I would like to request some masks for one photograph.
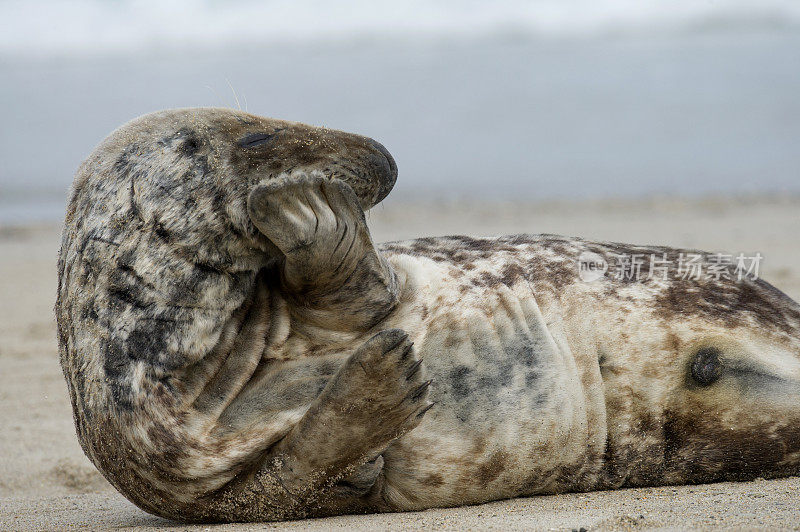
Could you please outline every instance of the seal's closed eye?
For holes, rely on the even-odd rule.
[[[721,375],[721,367],[720,352],[717,348],[709,347],[704,347],[697,352],[691,366],[691,375],[693,380],[698,384],[702,386],[707,386],[718,380]]]
[[[245,136],[238,141],[238,145],[243,148],[251,148],[259,146],[264,144],[270,141],[274,136],[274,134],[260,133],[254,133]]]

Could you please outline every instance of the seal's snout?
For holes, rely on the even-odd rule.
[[[396,162],[387,149],[380,143],[374,140],[370,139],[371,145],[377,152],[373,158],[376,169],[376,175],[380,176],[380,187],[378,192],[378,196],[374,203],[382,201],[389,193],[392,189],[396,181],[398,173]]]
[[[380,143],[374,140],[370,139],[373,147],[381,153],[385,159],[387,164],[387,173],[391,176],[393,180],[396,180],[397,174],[397,167],[396,163],[394,159],[387,149]]]

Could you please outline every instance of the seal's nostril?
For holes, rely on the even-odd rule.
[[[397,175],[397,167],[396,163],[394,159],[387,149],[380,143],[371,139],[373,145],[386,159],[388,161],[390,173],[394,179]]]
[[[378,203],[386,197],[392,189],[397,179],[397,166],[395,160],[385,147],[379,142],[370,139],[372,145],[382,156],[382,165],[384,175],[375,199],[374,204]]]

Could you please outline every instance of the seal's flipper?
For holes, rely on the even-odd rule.
[[[293,430],[298,448],[308,446],[308,459],[319,462],[317,466],[339,461],[363,463],[381,453],[390,442],[418,425],[422,417],[431,405],[427,398],[430,381],[426,379],[426,371],[406,333],[398,328],[377,333],[354,352],[311,406],[303,418]],[[315,448],[318,442],[331,440],[331,427],[337,427],[336,434],[343,434],[342,449],[330,444],[325,449]]]
[[[353,190],[341,180],[327,178],[319,174],[283,177],[273,182],[256,186],[248,197],[248,213],[253,223],[284,255],[282,283],[287,293],[292,299],[300,300],[310,321],[333,328],[367,329],[384,317],[396,305],[398,289],[394,272],[375,248],[368,230],[364,213]]]
[[[389,510],[381,496],[383,460],[380,456],[392,442],[417,426],[433,405],[428,399],[428,391],[431,381],[427,379],[424,363],[419,359],[407,334],[399,328],[380,332],[367,341],[350,356],[296,425],[273,447],[258,468],[228,486],[221,498],[238,500],[238,493],[255,493],[272,507],[270,519],[290,519],[372,509]],[[247,498],[245,511],[257,512],[258,504]]]

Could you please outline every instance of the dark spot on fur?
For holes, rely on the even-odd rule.
[[[493,239],[481,239],[464,236],[453,236],[452,239],[461,243],[464,248],[474,251],[495,251],[496,245]]]
[[[196,198],[187,195],[184,200],[183,203],[183,207],[189,212],[193,212],[196,210],[197,206],[197,202]]]
[[[451,386],[455,399],[463,399],[470,395],[470,386],[468,380],[469,376],[472,372],[472,369],[468,366],[464,365],[460,365],[450,371],[449,378],[451,382]]]
[[[512,382],[514,374],[514,366],[513,362],[507,360],[500,363],[499,367],[498,376],[498,383],[501,387],[504,386],[509,386]]]
[[[130,386],[124,383],[124,376],[130,366],[131,360],[126,351],[115,341],[101,341],[101,352],[103,356],[103,367],[106,378],[106,383],[116,406],[124,410],[131,410],[133,407],[130,394],[131,394]]]
[[[442,475],[437,473],[432,473],[434,474],[429,474],[424,477],[420,482],[424,485],[433,488],[438,487],[444,484],[444,480]]]
[[[149,327],[141,327],[136,329],[130,333],[126,341],[126,346],[129,353],[136,354],[135,356],[152,360],[157,360],[161,354],[165,352],[167,343],[164,329],[154,325]]]
[[[91,301],[81,308],[81,318],[84,320],[93,321],[97,321],[98,315],[94,306],[94,301]]]
[[[569,260],[548,260],[541,258],[530,263],[530,274],[531,280],[540,286],[550,286],[555,290],[559,290],[574,283],[579,280],[577,266]]]
[[[113,165],[113,169],[116,174],[124,177],[130,170],[133,164],[132,160],[134,156],[139,150],[138,144],[131,144],[122,152]]]
[[[120,304],[129,306],[141,310],[146,309],[152,305],[152,303],[143,301],[140,295],[140,291],[136,288],[128,286],[113,286],[108,289],[108,294],[112,304]]]
[[[170,233],[163,225],[160,221],[154,221],[152,230],[154,234],[160,238],[164,242],[168,243],[172,241],[172,236]]]
[[[496,451],[486,461],[478,466],[477,475],[477,480],[482,487],[486,488],[490,482],[497,478],[507,467],[508,457],[507,453],[503,451]]]
[[[174,464],[186,456],[187,452],[191,447],[190,443],[184,438],[176,437],[176,432],[169,430],[160,423],[153,423],[147,430],[148,437],[156,445],[159,450],[158,462],[154,465],[167,464]],[[174,474],[171,468],[161,467],[161,474],[165,476],[171,476]]]
[[[508,354],[511,358],[527,367],[531,367],[536,365],[536,352],[534,342],[531,338],[522,337],[518,339],[511,344],[508,349]]]
[[[202,145],[201,141],[195,136],[191,135],[186,138],[180,145],[179,150],[181,154],[188,157],[192,157],[198,152]]]
[[[142,219],[140,211],[136,201],[135,190],[135,180],[134,175],[131,175],[130,181],[129,192],[129,217],[139,219],[136,221],[142,221]]]
[[[202,273],[202,274],[206,276],[215,275],[220,275],[225,273],[223,269],[214,265],[208,263],[202,262],[195,262],[193,265],[195,269]]]
[[[502,268],[501,273],[501,282],[509,286],[511,286],[518,280],[525,277],[525,270],[516,263],[508,263]]]
[[[496,402],[496,395],[499,390],[504,387],[509,386],[512,382],[514,374],[514,365],[513,361],[500,359],[498,363],[497,371],[488,375],[484,374],[477,379],[477,392],[494,403]]]
[[[536,370],[531,370],[526,372],[525,377],[526,387],[530,388],[534,386],[540,378],[540,372]]]
[[[501,281],[499,277],[490,272],[484,271],[479,274],[478,277],[471,279],[472,284],[477,287],[482,287],[493,288],[499,285]]]

